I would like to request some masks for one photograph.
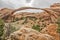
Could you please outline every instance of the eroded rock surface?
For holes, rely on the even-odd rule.
[[[9,39],[7,40],[53,40],[55,39],[51,36],[47,34],[42,34],[39,32],[30,28],[26,28],[22,27],[21,29],[11,34]]]

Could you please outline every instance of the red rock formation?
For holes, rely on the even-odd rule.
[[[58,35],[57,30],[58,26],[55,24],[51,24],[49,25],[42,30],[41,33],[46,34],[48,34],[54,37],[55,39],[56,40],[60,40],[59,33]]]
[[[60,7],[60,3],[54,3],[54,4],[49,7]]]

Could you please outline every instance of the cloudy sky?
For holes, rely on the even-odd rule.
[[[25,6],[30,6],[43,8],[44,7],[49,7],[51,4],[56,3],[60,3],[60,0],[0,0],[0,8],[6,7],[11,8],[17,8]]]
[[[45,8],[50,6],[51,4],[56,3],[60,3],[60,0],[0,0],[0,8],[14,8],[14,9],[26,6],[30,6],[34,7]]]

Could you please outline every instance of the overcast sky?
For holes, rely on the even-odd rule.
[[[25,6],[30,6],[43,8],[44,7],[49,7],[51,4],[56,3],[60,3],[60,0],[0,0],[0,8],[4,7],[13,8],[17,8]],[[28,4],[28,2],[29,2],[29,3]]]
[[[51,4],[56,3],[60,3],[60,0],[0,0],[0,8],[18,8],[26,6],[30,6],[34,7],[45,8],[50,6]]]

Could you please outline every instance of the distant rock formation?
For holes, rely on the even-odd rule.
[[[60,7],[60,3],[53,3],[55,4],[51,5],[51,7]]]

